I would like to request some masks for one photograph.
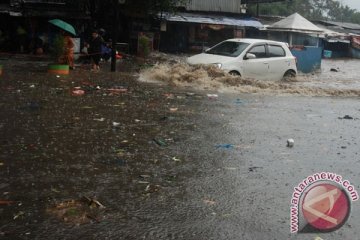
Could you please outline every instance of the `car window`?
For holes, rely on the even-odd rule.
[[[257,58],[265,58],[267,57],[266,52],[265,45],[260,45],[256,46],[250,49],[250,51],[248,53],[254,54],[256,57]]]
[[[240,55],[249,45],[248,43],[240,42],[225,41],[215,46],[207,51],[206,52],[206,53],[211,54],[226,56],[232,57],[236,57]]]
[[[280,46],[272,45],[268,45],[269,55],[269,57],[285,57],[286,55],[285,50]]]

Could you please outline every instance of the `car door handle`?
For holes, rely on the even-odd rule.
[[[265,63],[267,62],[263,63],[263,64],[267,64],[266,65],[270,63]]]

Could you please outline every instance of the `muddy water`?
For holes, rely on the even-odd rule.
[[[152,86],[144,84],[139,85],[132,74],[91,73],[86,69],[79,68],[67,76],[55,76],[46,74],[46,63],[18,62],[5,62],[5,73],[0,79],[0,106],[1,110],[0,127],[0,239],[139,239],[146,235],[154,239],[168,239],[183,233],[178,225],[170,222],[172,208],[184,198],[186,190],[181,187],[194,168],[186,144],[186,140],[194,137],[193,133],[197,128],[198,115],[201,111],[204,96],[196,94],[189,96],[183,91],[174,92],[170,87]],[[64,215],[80,214],[78,218],[74,216],[68,217],[54,212],[57,206],[80,199],[85,196],[96,199],[105,207],[97,216],[98,222],[91,218],[86,221],[81,220],[87,213],[77,209],[72,209]],[[81,96],[74,96],[71,91],[80,88],[86,92]],[[199,199],[199,206],[203,206],[202,199]],[[173,228],[180,229],[174,232]]]
[[[146,82],[164,82],[178,86],[191,86],[197,89],[223,92],[242,93],[280,94],[295,94],[309,96],[360,96],[360,81],[357,75],[357,70],[360,60],[353,59],[341,60],[323,60],[322,69],[312,74],[299,74],[296,80],[290,82],[284,81],[260,81],[252,79],[243,79],[239,77],[234,77],[227,74],[212,66],[190,66],[185,63],[184,59],[171,63],[162,63],[157,65],[153,68],[143,71],[140,76],[140,80]],[[336,72],[332,71],[334,68]]]
[[[217,79],[213,88],[205,81],[198,86],[206,91],[193,90],[196,79],[188,75],[184,84],[181,76],[174,79],[170,74],[162,74],[163,80],[172,83],[168,85],[138,83],[136,72],[110,74],[106,72],[92,73],[82,67],[63,78],[46,74],[46,63],[13,62],[4,64],[7,70],[0,79],[0,204],[0,239],[183,239],[190,240],[215,239],[290,239],[288,220],[291,191],[300,180],[312,173],[325,170],[338,172],[353,182],[358,189],[360,180],[357,141],[359,134],[358,121],[339,120],[346,114],[360,119],[358,102],[350,98],[312,98],[293,96],[273,96],[279,83],[260,83],[254,88],[268,90],[269,97],[258,94],[218,93],[219,98],[208,98],[206,93],[218,91],[217,87],[223,87],[225,92],[231,90],[240,81],[239,88],[253,83],[226,76],[215,69],[187,69],[210,79]],[[105,207],[97,212],[96,220],[87,216],[90,210],[67,212],[67,220],[55,209],[65,203],[73,203],[84,196],[96,199]],[[355,204],[349,224],[339,231],[328,235],[319,235],[324,239],[355,239],[359,230],[356,224],[359,220],[359,207]],[[285,148],[286,138],[295,138],[295,148]],[[86,91],[83,96],[72,96],[76,86]],[[166,70],[178,72],[187,66],[180,65]],[[74,214],[78,214],[88,221],[79,221]],[[308,236],[314,240],[318,234]],[[292,83],[283,83],[292,87]]]

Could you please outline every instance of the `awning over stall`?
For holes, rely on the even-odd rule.
[[[171,22],[178,22],[195,23],[204,24],[225,25],[243,27],[263,28],[263,26],[260,22],[256,20],[251,18],[245,19],[229,17],[222,16],[208,15],[203,14],[185,13],[178,13],[173,15],[171,14],[163,14],[162,16],[166,21]],[[159,17],[161,17],[160,14]]]

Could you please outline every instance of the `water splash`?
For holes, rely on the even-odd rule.
[[[357,60],[339,61],[337,65],[345,72],[335,73],[330,72],[331,66],[335,65],[334,61],[327,61],[323,62],[323,71],[312,74],[299,74],[295,80],[271,81],[263,81],[252,79],[244,79],[240,77],[230,75],[217,68],[216,66],[205,66],[203,65],[191,66],[182,61],[176,61],[157,64],[153,67],[142,71],[139,78],[140,81],[150,82],[165,83],[171,85],[182,87],[189,87],[200,90],[215,90],[219,92],[256,93],[261,94],[294,94],[308,96],[344,96],[349,97],[356,96],[360,96],[360,86],[359,81],[355,78],[352,66],[356,68],[358,63]]]

